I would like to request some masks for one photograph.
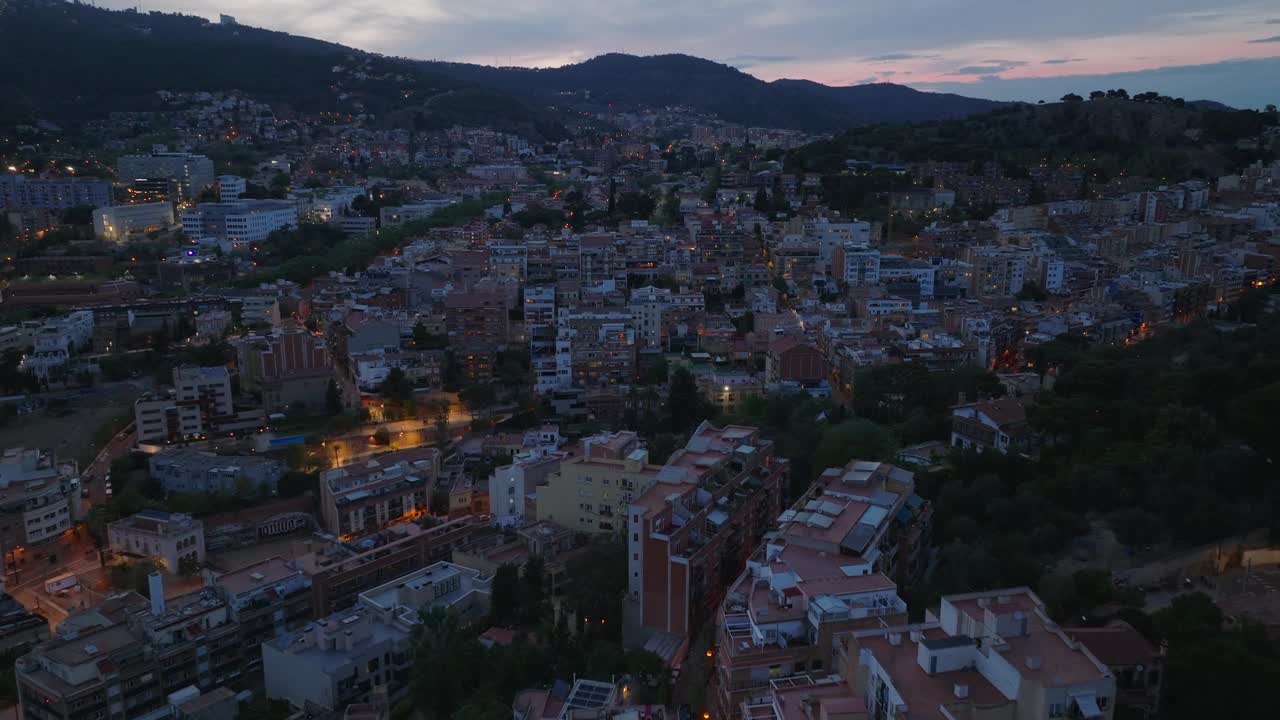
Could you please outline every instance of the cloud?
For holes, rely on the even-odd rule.
[[[955,76],[969,76],[973,75],[992,76],[1019,67],[1027,65],[1026,61],[998,60],[988,60],[976,65],[962,66],[944,74]]]
[[[743,54],[727,58],[722,61],[726,64],[731,65],[740,69],[747,68],[757,65],[764,64],[795,62],[800,59],[798,56],[790,55],[765,55]]]
[[[1149,90],[1189,100],[1212,99],[1232,106],[1260,108],[1273,101],[1274,78],[1280,77],[1280,57],[1164,67],[1130,72],[1018,78],[984,77],[966,81],[910,83],[912,87],[996,100],[1030,101],[1055,99],[1070,91],[1085,96],[1090,90],[1122,87],[1127,88],[1131,93]]]
[[[1056,58],[1042,61],[1042,64],[1053,65],[1058,65],[1078,62],[1082,62],[1085,58]]]
[[[1276,43],[1280,43],[1280,35],[1263,38],[1247,41],[1251,44]]]
[[[865,62],[878,63],[884,63],[920,59],[933,59],[939,57],[938,55],[932,55],[902,52],[898,52],[872,56],[864,58]]]
[[[1264,24],[1280,24],[1280,19],[1272,19],[1271,20],[1267,20]]]

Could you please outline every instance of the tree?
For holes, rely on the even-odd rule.
[[[670,427],[673,432],[682,432],[703,419],[705,401],[700,392],[693,376],[686,368],[680,367],[671,374],[667,405],[667,412],[670,418]]]
[[[1100,90],[1090,91],[1089,98],[1091,100],[1098,100],[1107,97],[1107,93]]]
[[[892,460],[896,451],[896,440],[888,429],[872,421],[860,418],[855,418],[824,429],[815,454],[814,462],[818,468],[841,467],[854,458],[870,460]]]
[[[329,414],[334,415],[341,413],[343,409],[343,405],[340,392],[335,381],[331,379],[326,386],[325,401],[325,407]]]
[[[295,497],[309,492],[313,494],[318,491],[318,476],[314,473],[308,473],[295,470],[289,470],[282,475],[278,485],[278,491],[281,497]]]
[[[616,202],[617,188],[616,178],[611,177],[609,183],[608,206],[608,214],[612,216],[615,212],[617,206]]]
[[[404,405],[413,395],[413,386],[402,369],[394,366],[389,372],[387,376],[380,385],[378,390],[380,395],[386,399]]]
[[[373,443],[380,446],[389,446],[391,441],[390,431],[384,426],[377,428],[373,436]]]
[[[535,627],[540,624],[546,611],[545,563],[541,557],[535,555],[526,560],[520,576],[520,605],[519,620],[523,625]]]
[[[1074,93],[1068,93],[1061,97],[1061,101],[1065,103],[1075,103],[1082,102],[1083,98],[1079,95]]]
[[[522,600],[518,565],[504,564],[498,568],[494,576],[492,584],[488,622],[490,625],[505,626],[512,624],[516,617]]]
[[[494,405],[497,400],[496,387],[490,383],[467,385],[458,393],[459,397],[473,415],[482,414]]]

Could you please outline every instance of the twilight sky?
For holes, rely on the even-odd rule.
[[[838,86],[881,81],[997,99],[1051,100],[1065,93],[1124,86],[1130,93],[1151,90],[1189,99],[1212,99],[1245,108],[1280,102],[1280,3],[1271,0],[704,0],[156,0],[143,6],[148,10],[177,11],[216,19],[218,12],[234,15],[240,23],[320,38],[367,50],[406,57],[504,65],[558,66],[613,51],[641,54],[681,52],[732,64],[765,80],[800,77]],[[138,0],[100,0],[97,4],[115,8],[135,6]]]

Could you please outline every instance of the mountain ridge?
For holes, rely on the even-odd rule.
[[[583,110],[621,110],[680,105],[739,124],[825,132],[880,121],[929,121],[985,112],[1008,103],[924,92],[888,83],[835,87],[804,80],[764,81],[729,65],[681,53],[638,56],[614,52],[557,68],[510,68],[380,55],[323,40],[242,25],[221,25],[195,15],[108,9],[57,0],[6,0],[0,7],[0,65],[10,69],[0,80],[0,95],[10,99],[8,114],[44,114],[56,120],[75,120],[116,110],[146,110],[156,90],[237,90],[304,109],[334,109],[343,98],[372,113],[423,112],[426,99],[449,92],[489,94],[480,105],[491,109],[501,93],[513,116],[527,121],[546,106]],[[370,68],[359,81],[337,76],[333,68],[356,63]]]

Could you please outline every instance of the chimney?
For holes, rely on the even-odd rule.
[[[902,641],[902,636],[900,632],[892,632],[887,635],[888,642],[893,646],[900,646]]]
[[[1039,670],[1043,662],[1039,656],[1027,655],[1024,662],[1027,668],[1031,670]]]
[[[966,699],[969,695],[969,687],[967,683],[955,683],[953,687],[954,696],[958,699]]]
[[[150,597],[151,614],[156,617],[164,616],[165,611],[165,602],[163,580],[162,575],[158,572],[151,572],[148,577],[148,589]]]

